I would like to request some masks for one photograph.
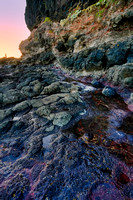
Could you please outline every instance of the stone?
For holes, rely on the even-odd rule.
[[[55,82],[50,85],[46,87],[44,87],[43,92],[42,90],[41,94],[49,95],[47,94],[55,94],[59,92],[60,90],[59,85],[60,87],[60,83],[59,82]]]
[[[126,77],[124,80],[124,85],[129,87],[133,87],[133,76],[131,77]]]
[[[51,127],[46,128],[46,132],[50,132],[54,130],[54,126],[49,126]]]
[[[43,147],[45,150],[49,150],[50,145],[52,137],[53,137],[53,135],[49,135],[43,138]]]
[[[127,41],[123,41],[125,42],[120,42],[116,44],[113,48],[111,48],[108,50],[106,55],[107,59],[107,68],[111,67],[115,65],[120,65],[124,64],[126,59],[127,53],[129,51],[130,47],[130,43]]]
[[[102,83],[96,80],[93,80],[91,83],[93,87],[98,88],[103,88],[104,86]]]
[[[17,90],[12,89],[3,94],[3,104],[5,105],[14,103],[19,102],[23,100],[25,99],[23,98],[25,98],[21,92]]]
[[[17,89],[19,90],[23,88],[25,86],[30,85],[28,84],[32,81],[32,77],[28,77],[25,81],[23,81],[17,85]]]
[[[102,93],[104,96],[111,97],[116,95],[116,93],[115,89],[107,86],[102,90]]]
[[[13,131],[19,131],[20,129],[24,129],[25,127],[25,123],[22,121],[16,121],[13,125]]]
[[[51,52],[47,52],[45,53],[41,53],[40,58],[39,56],[39,60],[38,58],[40,64],[46,64],[44,65],[49,64],[50,64],[55,58],[54,54]]]
[[[60,113],[56,113],[53,121],[53,124],[58,126],[62,127],[67,124],[68,124],[72,117],[69,112],[58,112]]]
[[[43,91],[40,93],[43,94],[47,95],[54,94],[62,92],[63,93],[64,92],[65,93],[70,91],[71,85],[71,84],[64,82],[55,82],[53,83],[48,86],[44,87]]]
[[[62,51],[66,52],[66,48],[63,41],[59,41],[56,46],[55,48],[60,52]]]
[[[92,51],[88,56],[86,60],[86,70],[95,70],[93,69],[98,70],[103,68],[103,64],[105,51],[101,49],[97,49],[97,50]]]
[[[77,102],[82,102],[81,98],[80,97],[79,93],[70,93],[68,94],[58,102],[60,103],[69,104],[73,104]]]
[[[0,110],[0,121],[2,121],[6,118],[12,114],[12,109],[8,109],[6,110]]]
[[[5,133],[10,130],[10,129],[12,125],[12,121],[8,120],[7,120],[2,123],[0,123],[0,135],[3,133]]]
[[[39,108],[38,108],[36,112],[36,114],[40,116],[45,118],[46,116],[46,118],[51,114],[52,110],[50,107],[51,106],[43,106]]]
[[[28,101],[24,101],[20,103],[15,106],[14,106],[12,110],[16,112],[20,112],[30,107],[30,102]]]
[[[107,72],[107,77],[109,80],[110,81],[114,84],[116,85],[121,84],[123,87],[126,83],[126,86],[131,85],[132,85],[132,79],[131,77],[130,79],[131,75],[133,78],[133,65],[132,63],[128,63],[123,65],[117,66],[117,65],[113,67],[110,68]],[[125,82],[125,80],[125,78],[129,78],[129,79],[126,79],[127,80],[129,81]]]
[[[61,98],[59,95],[60,94],[53,94],[55,95],[51,95],[42,99],[43,104],[46,105],[56,102]]]
[[[43,106],[44,103],[43,103],[42,99],[32,99],[31,102],[32,107],[34,108],[38,108],[42,106]]]
[[[27,97],[32,97],[37,95],[40,94],[42,87],[41,83],[37,80],[33,80],[35,81],[30,82],[28,86],[24,86],[21,90],[22,93]]]

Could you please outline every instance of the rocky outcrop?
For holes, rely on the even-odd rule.
[[[78,6],[73,10],[69,14],[65,19],[58,22],[54,20],[52,21],[46,21],[39,24],[38,27],[33,30],[29,38],[20,44],[20,49],[23,55],[23,63],[34,64],[41,64],[46,65],[52,63],[56,60],[61,66],[67,70],[75,72],[81,72],[85,71],[90,72],[99,71],[103,71],[109,73],[108,70],[112,66],[118,76],[122,76],[117,72],[116,64],[121,68],[121,66],[127,63],[132,63],[133,59],[133,52],[132,48],[133,38],[132,36],[133,32],[133,25],[132,14],[133,6],[131,0],[125,2],[122,0],[112,3],[111,0],[106,1],[100,1],[82,10],[82,7]],[[122,84],[122,86],[127,86],[131,87],[132,78],[125,79],[126,83],[121,77],[117,77],[117,81],[114,81],[111,77],[107,75],[108,80],[112,80],[114,84]],[[58,6],[62,4],[64,6],[66,2],[60,2],[61,4],[58,3]],[[30,2],[27,6],[27,10],[29,8]],[[84,5],[85,2],[83,0],[82,3]],[[58,10],[55,5],[55,10]],[[50,5],[49,2],[47,9]],[[74,1],[76,4],[78,3]],[[51,6],[53,5],[51,2]],[[130,76],[132,77],[132,73]]]
[[[89,81],[88,77],[83,77],[78,79],[74,76],[69,76],[60,69],[58,64],[54,64],[48,65],[17,65],[7,65],[0,68],[0,75],[2,78],[0,85],[0,199],[4,200],[9,199],[20,200],[29,199],[38,200],[48,199],[67,200],[78,199],[95,199],[100,196],[101,199],[119,199],[123,200],[132,198],[132,184],[131,179],[132,169],[130,166],[132,163],[132,140],[131,113],[121,97],[118,94],[116,89],[106,86],[107,83],[101,84],[103,78],[99,81]],[[131,103],[132,95],[129,100]],[[120,187],[117,187],[119,183]]]
[[[26,23],[29,29],[32,30],[42,21],[46,18],[44,17],[49,17],[53,20],[59,20],[65,18],[69,12],[69,9],[71,9],[77,6],[78,4],[84,8],[98,1],[99,0],[89,0],[85,1],[85,0],[80,1],[78,0],[74,1],[66,0],[33,0],[35,1],[30,0],[26,0],[27,6],[26,5],[25,17]]]

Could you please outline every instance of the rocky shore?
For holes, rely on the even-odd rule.
[[[32,31],[30,37],[25,41],[21,42],[20,47],[22,54],[22,58],[18,60],[10,59],[1,59],[0,62],[0,200],[7,200],[118,200],[133,200],[133,135],[132,131],[133,117],[132,113],[133,109],[133,34],[133,6],[132,1],[118,1],[117,4],[109,0],[102,4],[103,1],[96,1],[90,6],[89,2],[85,5],[83,0],[80,8],[73,5],[75,10],[65,19],[59,23],[59,21],[54,22],[47,19],[45,22],[35,21],[31,21],[32,15],[27,6],[32,5],[30,0],[27,0],[26,17],[31,16],[28,23]],[[39,16],[45,16],[47,12],[44,9]],[[62,9],[56,0],[57,5],[55,13],[58,9]],[[102,13],[103,19],[98,14],[96,19],[96,13]],[[43,7],[38,7],[36,14],[38,16],[38,10]],[[40,0],[36,5],[40,5]],[[112,3],[107,6],[108,2]]]
[[[88,77],[75,77],[65,73],[56,63],[46,66],[37,65],[31,66],[26,65],[12,66],[8,65],[0,68],[0,103],[1,107],[0,112],[0,190],[0,198],[5,200],[10,199],[96,199],[97,196],[102,199],[132,199],[132,129],[131,124],[132,118],[131,107],[126,104],[121,96],[124,94],[126,100],[130,93],[130,89],[124,89],[124,91],[115,90],[99,82]]]

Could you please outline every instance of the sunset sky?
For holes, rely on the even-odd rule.
[[[7,54],[7,57],[13,56],[14,57],[20,57],[21,55],[20,51],[19,51],[18,47],[21,41],[27,38],[30,34],[30,33],[26,26],[24,18],[25,7],[26,5],[26,0],[0,0],[0,57],[6,56],[4,55]]]

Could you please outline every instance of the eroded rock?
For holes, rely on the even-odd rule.
[[[69,123],[72,117],[69,112],[59,112],[61,113],[56,113],[54,117],[53,124],[61,127]]]

